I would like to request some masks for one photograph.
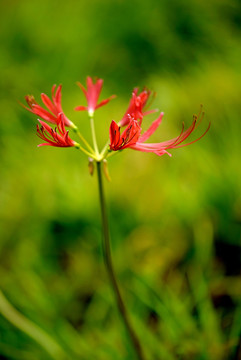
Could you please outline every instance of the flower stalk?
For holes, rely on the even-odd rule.
[[[85,145],[89,150],[92,154],[94,152],[93,148],[92,148],[80,132],[78,128],[75,125],[73,128],[72,126],[73,131],[78,135],[80,139]]]
[[[93,114],[89,114],[91,130],[93,143],[94,151],[95,149],[95,154],[98,160],[99,155],[99,151],[97,143],[96,134],[95,129],[94,118]]]
[[[105,200],[104,190],[102,176],[102,166],[101,162],[97,162],[97,169],[98,185],[99,195],[101,214],[103,234],[103,249],[104,257],[106,268],[116,301],[118,309],[124,324],[129,337],[132,343],[134,349],[139,360],[146,360],[139,340],[131,324],[127,311],[126,307],[123,301],[115,273],[113,265],[111,253],[110,237],[107,214]]]

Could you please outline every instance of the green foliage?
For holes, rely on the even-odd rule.
[[[86,75],[97,76],[105,79],[102,99],[114,93],[120,97],[96,112],[97,139],[103,146],[108,137],[108,129],[112,119],[120,120],[125,111],[134,86],[147,86],[158,93],[153,105],[166,113],[156,140],[166,140],[178,135],[183,120],[187,126],[191,123],[193,112],[198,112],[200,103],[204,104],[206,115],[200,127],[200,135],[211,120],[211,130],[201,141],[189,147],[172,151],[173,158],[126,150],[110,159],[109,166],[112,182],[106,185],[115,265],[124,296],[148,359],[183,360],[207,360],[238,359],[240,355],[241,313],[240,242],[241,199],[240,140],[241,89],[240,2],[234,0],[188,1],[109,1],[17,1],[1,2],[0,63],[2,69],[0,92],[1,117],[0,128],[1,183],[0,194],[0,288],[14,307],[45,331],[69,354],[70,359],[132,360],[134,356],[115,306],[103,265],[96,180],[88,174],[88,160],[74,149],[36,148],[39,140],[35,135],[35,117],[21,108],[17,101],[23,102],[24,94],[34,94],[39,101],[41,91],[50,94],[52,84],[63,83],[63,107],[68,117],[76,123],[86,137],[90,139],[89,123],[86,114],[73,112],[75,106],[84,104],[85,100],[75,82],[84,82]],[[39,345],[0,315],[0,358],[5,359],[43,360],[49,356]],[[149,116],[142,125],[145,130],[154,117]]]

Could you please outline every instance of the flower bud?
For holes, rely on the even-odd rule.
[[[89,160],[88,167],[90,175],[93,176],[95,167],[94,166],[94,162],[93,158],[89,157],[88,160]]]
[[[106,159],[104,159],[103,162],[103,168],[104,174],[107,180],[110,182],[111,180],[109,173],[108,167],[108,163]]]

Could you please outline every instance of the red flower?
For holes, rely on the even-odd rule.
[[[210,123],[204,133],[197,139],[190,142],[186,144],[182,144],[191,134],[195,129],[200,121],[202,120],[203,115],[198,123],[197,121],[200,116],[195,116],[192,125],[184,132],[184,126],[179,136],[170,140],[164,142],[156,143],[144,143],[157,129],[161,123],[164,113],[161,113],[159,117],[155,120],[149,128],[144,134],[140,136],[140,131],[136,131],[134,136],[132,136],[132,141],[124,143],[124,146],[116,146],[115,137],[113,134],[113,122],[111,123],[110,132],[110,149],[116,151],[128,147],[135,150],[146,152],[152,152],[160,156],[166,154],[171,155],[167,150],[175,148],[180,148],[192,144],[200,139],[206,134],[210,127]],[[135,120],[131,120],[128,126],[124,132],[121,138],[122,142],[125,140],[123,136],[125,132],[132,125]],[[117,140],[118,136],[117,129],[115,127],[116,133]]]
[[[48,143],[43,143],[38,145],[38,147],[46,145],[58,147],[67,147],[78,146],[78,143],[69,138],[69,131],[66,131],[64,121],[64,114],[60,113],[57,118],[56,122],[58,127],[54,129],[44,122],[40,120],[37,120],[40,122],[41,126],[37,125],[37,135],[42,139]],[[59,135],[57,132],[58,129]]]
[[[97,104],[102,88],[103,84],[103,80],[101,79],[97,79],[95,85],[91,77],[87,77],[86,83],[87,85],[87,91],[81,83],[77,83],[83,92],[87,100],[87,106],[77,106],[74,110],[81,111],[86,110],[89,112],[90,116],[92,116],[95,110],[102,106],[106,104],[112,99],[116,96],[114,95],[113,95]]]
[[[119,126],[124,126],[128,124],[130,120],[129,115],[135,119],[140,121],[140,125],[144,116],[151,113],[158,111],[156,110],[152,110],[144,112],[143,111],[144,108],[151,94],[151,90],[143,90],[138,96],[138,88],[134,88],[133,92],[132,93],[132,97],[129,104],[128,108],[122,119],[119,123]]]
[[[46,94],[42,93],[41,96],[42,100],[44,104],[47,108],[48,110],[45,109],[38,104],[35,100],[34,96],[28,94],[25,98],[29,106],[29,108],[23,105],[27,110],[35,114],[45,120],[51,123],[56,124],[57,124],[57,120],[59,113],[62,113],[63,119],[65,126],[74,127],[74,124],[67,118],[63,112],[61,102],[61,91],[62,87],[60,84],[57,88],[56,92],[55,93],[56,85],[53,85],[52,90],[52,102],[50,99]]]
[[[124,149],[125,148],[130,147],[135,144],[140,136],[141,129],[137,121],[129,116],[130,120],[128,125],[121,135],[120,132],[120,128],[116,122],[112,121],[110,128],[110,149],[115,151]]]

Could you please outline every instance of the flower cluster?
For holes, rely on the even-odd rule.
[[[81,149],[89,156],[97,161],[101,161],[109,156],[114,152],[128,148],[144,152],[151,152],[160,156],[166,154],[171,155],[168,150],[189,145],[197,141],[204,136],[209,129],[210,123],[205,132],[198,138],[187,143],[183,143],[193,132],[197,127],[203,117],[203,113],[200,112],[198,116],[194,115],[192,124],[184,132],[184,124],[178,137],[162,142],[152,143],[146,142],[161,124],[164,115],[163,111],[143,134],[141,127],[144,117],[149,114],[158,110],[148,110],[147,104],[153,94],[150,90],[145,89],[139,92],[139,88],[134,88],[128,107],[122,118],[118,123],[113,120],[110,125],[109,134],[110,141],[100,153],[98,150],[93,125],[94,111],[107,103],[116,96],[114,95],[97,103],[102,89],[103,83],[103,79],[96,79],[95,83],[91,77],[87,77],[87,85],[86,89],[81,83],[78,83],[86,98],[87,102],[87,106],[81,105],[74,108],[78,111],[87,111],[91,120],[94,145],[94,150],[79,132],[76,125],[64,114],[61,103],[61,85],[52,87],[52,100],[45,94],[41,94],[42,101],[46,108],[42,107],[36,102],[34,97],[29,95],[25,97],[28,107],[24,106],[29,111],[43,119],[39,121],[41,126],[37,125],[37,135],[46,142],[38,146],[47,145],[58,147],[75,147]],[[66,127],[68,127],[76,132],[87,149],[70,138]],[[54,129],[42,120],[57,125]]]

